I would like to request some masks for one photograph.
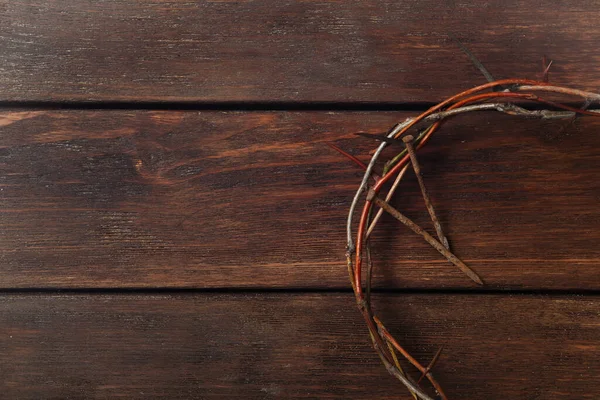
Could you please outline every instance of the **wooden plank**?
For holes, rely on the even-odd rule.
[[[27,0],[1,0],[0,5],[0,100],[11,101],[259,101],[335,101],[396,102],[435,101],[482,82],[483,78],[447,35],[452,34],[464,41],[496,77],[538,77],[541,72],[541,57],[545,54],[554,59],[551,79],[558,83],[593,89],[600,87],[600,76],[595,72],[600,61],[597,51],[600,13],[596,1],[534,3],[523,0],[465,1],[460,2],[373,0],[355,2],[255,0],[194,2],[177,0],[136,1],[132,0],[31,2]]]
[[[363,159],[376,144],[352,134],[357,131],[380,132],[409,115],[404,113],[77,111],[15,111],[0,113],[0,179],[0,248],[2,256],[1,288],[218,287],[349,288],[344,263],[346,213],[362,171],[325,145],[331,141]],[[599,121],[583,118],[571,125],[518,119],[489,113],[455,118],[419,153],[425,180],[455,252],[478,272],[491,288],[599,289],[600,184]],[[385,219],[373,239],[377,273],[375,284],[380,287],[437,288],[441,287],[472,288],[471,282],[421,239],[391,219]],[[401,188],[402,196],[394,204],[421,225],[433,232],[412,172]]]
[[[256,399],[274,398],[389,399],[409,398],[402,386],[387,373],[369,344],[368,336],[351,294],[141,295],[4,295],[0,299],[0,354],[3,395],[9,398],[29,399],[50,398],[165,398],[180,399],[233,398]],[[450,398],[473,399],[562,399],[567,398],[594,399],[600,390],[600,348],[597,343],[600,332],[600,303],[599,298],[478,295],[411,295],[377,295],[377,309],[399,340],[425,364],[442,343],[446,349],[434,372]]]

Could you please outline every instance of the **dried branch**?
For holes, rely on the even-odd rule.
[[[412,142],[415,137],[408,135],[403,138],[405,144],[416,176],[424,199],[427,210],[433,223],[438,237],[446,249],[449,249],[449,245],[448,240],[443,232],[442,228],[434,209],[425,186],[416,154]]]
[[[350,207],[349,215],[347,221],[347,251],[351,253],[355,252],[355,246],[353,241],[352,226],[352,219],[361,195],[366,189],[368,180],[371,175],[376,162],[384,148],[388,145],[384,142],[382,142],[373,155],[369,164],[368,165],[360,185],[354,197]],[[397,124],[390,132],[387,136],[392,137],[410,123],[412,120],[407,120],[402,123]],[[360,291],[360,288],[356,289]]]
[[[421,376],[417,382],[418,383],[420,383],[424,377],[425,378],[428,375],[435,365],[439,359],[443,350],[443,346],[438,349],[438,350],[434,356],[425,370],[426,371],[423,371]]]
[[[376,196],[374,191],[370,191],[367,199],[372,201],[406,226],[414,232],[420,235],[433,247],[437,250],[453,264],[463,271],[469,278],[480,285],[483,285],[483,282],[477,274],[453,254],[441,243],[434,238],[428,233],[410,219],[394,208],[382,199]]]
[[[484,76],[488,82],[494,82],[496,79],[492,75],[472,52],[461,43],[455,36],[450,34],[449,35],[463,52],[468,56],[471,61]]]
[[[447,400],[447,398],[438,382],[435,379],[432,374],[407,352],[393,337],[387,330],[381,321],[374,316],[375,323],[377,324],[378,333],[401,354],[415,367],[423,374],[426,376],[436,391],[440,396],[443,400]]]
[[[365,164],[360,160],[356,157],[343,150],[337,146],[332,143],[327,143],[328,146],[344,156],[353,162],[365,171],[367,168],[366,164]],[[376,182],[379,178],[378,174],[373,173],[372,172],[372,177]]]
[[[517,88],[517,90],[522,91],[541,91],[557,93],[580,97],[585,99],[589,99],[593,101],[600,101],[600,94],[581,90],[575,89],[556,86],[546,85],[522,85]]]
[[[391,188],[388,192],[385,198],[385,202],[389,202],[391,198],[397,189],[402,179],[408,168],[406,165],[400,172],[397,176]],[[368,229],[366,235],[367,239],[371,234],[376,225],[383,214],[383,209],[379,209],[376,214],[371,223]]]

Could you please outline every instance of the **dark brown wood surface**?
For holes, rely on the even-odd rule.
[[[161,398],[184,399],[226,398],[254,399],[289,398],[297,399],[406,398],[405,389],[387,373],[370,346],[368,336],[351,294],[288,294],[110,295],[5,295],[0,300],[0,381],[4,398],[34,399],[47,398]],[[538,296],[405,294],[401,295],[377,295],[376,302],[378,311],[391,330],[416,357],[425,363],[442,343],[446,348],[435,372],[451,399],[595,399],[600,389],[600,350],[597,341],[600,330],[600,299],[574,296]]]
[[[599,91],[598,48],[600,9],[598,1],[414,1],[374,0],[347,2],[318,0],[204,1],[157,0],[61,1],[0,0],[0,399],[160,399],[411,399],[409,393],[385,371],[374,351],[350,290],[345,263],[345,215],[363,172],[326,145],[331,142],[365,161],[377,143],[354,135],[357,131],[379,133],[443,98],[485,81],[450,36],[458,37],[497,77],[540,78],[542,55],[553,59],[550,82]],[[390,218],[384,218],[374,236],[376,311],[394,335],[421,363],[427,363],[441,344],[446,348],[434,372],[451,399],[596,399],[600,390],[600,180],[600,121],[582,117],[572,123],[533,120],[484,113],[453,118],[419,154],[425,181],[454,252],[481,275],[487,285],[479,289],[421,239]],[[393,205],[433,233],[413,172],[408,174]]]
[[[465,42],[497,78],[540,76],[542,54],[555,59],[551,75],[554,82],[589,88],[600,88],[600,79],[597,75],[600,8],[596,0],[534,2],[519,0],[470,1],[438,0],[413,1],[373,0],[354,2],[261,0],[257,1],[203,1],[161,0],[153,1],[115,0],[55,1],[1,0],[0,8],[0,100],[35,101],[119,100],[124,101],[285,101],[416,102],[435,101],[483,81],[480,75],[448,36],[453,35]]]
[[[380,132],[410,114],[402,113],[245,112],[51,111],[8,111],[0,114],[1,136],[2,215],[0,248],[4,257],[0,285],[6,288],[167,287],[272,287],[349,288],[344,262],[345,220],[349,204],[359,182],[361,171],[326,145],[330,141],[364,158],[378,143],[352,135],[357,131]],[[478,271],[490,288],[600,289],[599,259],[600,185],[599,120],[581,119],[572,124],[531,121],[489,113],[453,119],[420,154],[426,181],[456,254]],[[389,218],[374,237],[378,287],[473,287],[468,279],[417,236]],[[433,233],[415,178],[409,174],[395,205]]]

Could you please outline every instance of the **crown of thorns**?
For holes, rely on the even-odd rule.
[[[549,64],[544,61],[543,77],[541,81],[521,79],[494,80],[481,64],[463,46],[463,49],[490,82],[454,95],[417,116],[397,124],[385,135],[360,134],[381,140],[367,165],[334,145],[329,145],[353,161],[365,170],[364,176],[351,204],[347,221],[347,267],[357,303],[366,323],[374,348],[388,371],[406,386],[415,400],[434,400],[427,392],[434,389],[436,397],[446,400],[445,392],[430,371],[441,354],[441,347],[427,367],[420,363],[406,351],[390,333],[374,313],[371,304],[371,288],[373,265],[369,243],[369,238],[384,211],[388,213],[419,235],[477,284],[484,285],[478,274],[452,253],[425,187],[416,154],[449,118],[465,113],[486,110],[524,117],[546,119],[574,119],[577,115],[600,116],[600,110],[588,110],[589,105],[600,100],[600,94],[565,87],[550,85],[547,81]],[[433,223],[437,239],[390,205],[390,201],[410,164],[415,172],[427,209]],[[396,156],[385,162],[381,176],[375,174],[374,169],[384,148],[391,144],[401,144],[403,148]],[[540,94],[549,94],[582,98],[585,102],[580,108],[543,98]],[[408,375],[402,368],[402,363],[411,363],[420,373],[420,377],[416,379]],[[355,234],[354,229],[354,217],[362,200],[362,207]],[[538,109],[532,109],[513,101],[524,101],[536,103]],[[420,384],[426,378],[432,387],[425,390]],[[384,185],[392,181],[391,187],[384,193]],[[550,107],[547,109],[539,109],[539,104]],[[415,137],[408,132],[416,129]]]

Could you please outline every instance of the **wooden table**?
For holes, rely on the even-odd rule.
[[[332,142],[364,160],[375,144],[353,134],[358,131],[376,133],[448,96],[483,82],[483,78],[449,37],[450,33],[466,44],[497,77],[539,77],[542,54],[552,57],[551,82],[596,91],[600,88],[598,45],[600,2],[452,1],[190,1],[168,0],[52,1],[0,0],[0,290],[0,397],[9,399],[220,398],[409,399],[407,391],[386,372],[372,348],[352,295],[345,268],[344,218],[362,172],[325,145]],[[426,183],[456,253],[483,277],[487,285],[479,289],[419,238],[389,218],[376,233],[375,306],[392,331],[418,359],[427,362],[441,344],[446,348],[434,372],[451,399],[596,399],[600,390],[600,207],[600,122],[585,117],[568,124],[481,113],[453,119],[420,154]],[[422,226],[430,227],[414,175],[409,174],[396,205]]]

